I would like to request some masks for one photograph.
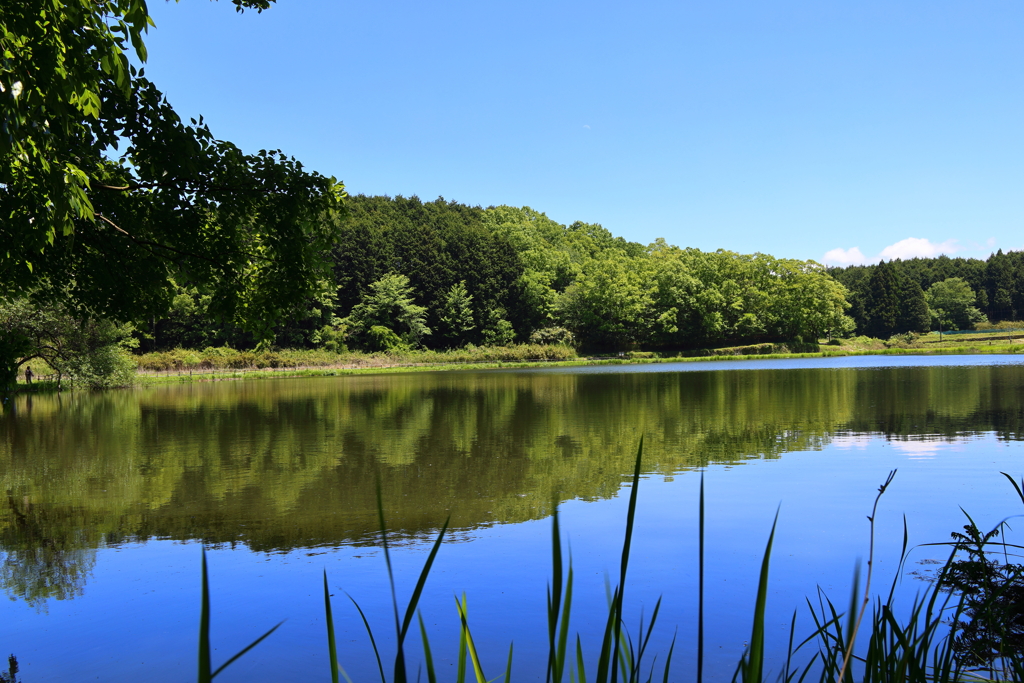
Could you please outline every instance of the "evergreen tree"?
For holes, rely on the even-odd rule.
[[[865,301],[865,316],[866,320],[865,331],[869,336],[886,339],[896,332],[901,316],[900,296],[901,290],[899,274],[892,264],[881,261],[873,271],[867,283]]]
[[[900,312],[896,332],[900,333],[911,332],[924,333],[930,331],[931,323],[928,305],[925,294],[920,285],[915,279],[903,277],[900,289]]]
[[[468,293],[464,279],[451,287],[443,296],[438,314],[440,336],[443,344],[449,347],[460,347],[468,343],[467,334],[475,328],[472,305],[473,297]]]
[[[390,273],[370,285],[370,291],[343,322],[348,326],[350,336],[357,344],[374,351],[385,350],[399,346],[417,346],[422,337],[432,333],[425,323],[427,308],[413,304],[414,289],[409,285],[409,278],[400,274]]]
[[[1013,298],[1014,282],[1012,265],[1009,258],[1000,249],[989,257],[985,271],[985,284],[988,294],[989,314],[993,319],[1004,320],[1014,319]]]

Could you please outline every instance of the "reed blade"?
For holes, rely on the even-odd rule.
[[[510,643],[509,653],[507,663],[504,680],[505,683],[511,683],[511,674],[513,658],[513,649],[514,643]]]
[[[777,509],[763,558],[759,578],[751,640],[744,668],[744,682],[749,683],[761,683],[763,679],[763,670],[766,602],[767,600],[770,559],[779,512]]]
[[[643,453],[643,434],[641,436],[635,461],[634,471],[627,513],[627,520],[620,566],[619,584],[616,592],[613,610],[614,614],[613,631],[613,642],[617,643],[621,640],[622,626],[622,613],[624,593],[634,522]],[[613,647],[611,670],[611,683],[617,683],[619,647]]]
[[[467,614],[467,602],[465,594],[463,594],[461,601],[456,596],[456,603],[467,648],[476,681],[476,683],[489,683],[484,675],[475,645],[469,628]]]
[[[702,470],[700,482],[699,509],[699,524],[698,529],[699,545],[698,560],[699,564],[698,571],[699,582],[698,603],[696,683],[703,683],[704,630],[704,593],[705,575],[704,564],[705,542],[705,508],[704,485],[704,474]]]
[[[1020,498],[1023,503],[1024,501],[1024,491],[1020,485],[1019,486],[1012,476],[1005,472],[1001,472],[1010,482],[1014,488]],[[1024,479],[1022,479],[1022,484],[1024,484]]]
[[[211,679],[216,676],[222,671],[261,642],[279,628],[284,622],[281,621],[251,643],[233,656],[211,674]]]
[[[677,634],[674,634],[667,656],[664,669],[663,679],[663,683],[669,683],[671,664],[675,643],[676,645]]]
[[[369,637],[378,667],[381,683],[387,683],[385,677],[379,650],[376,644],[374,636],[365,614],[356,600],[350,595],[346,594],[357,609]]]
[[[574,578],[571,555],[570,555],[563,605],[561,612],[561,623],[555,661],[555,673],[557,682],[561,680],[564,672],[567,648],[567,641],[571,610]]]
[[[576,677],[578,683],[586,683],[586,677],[583,653],[580,637],[577,634],[576,647],[576,670],[577,674]]]
[[[547,683],[561,683],[561,672],[558,665],[557,643],[559,618],[561,608],[563,575],[558,506],[556,499],[553,504],[552,525],[552,581],[548,588],[547,605],[549,653],[546,677]]]
[[[403,643],[403,637],[404,633],[399,615],[399,609],[393,569],[387,538],[387,530],[383,505],[381,482],[378,475],[376,483],[376,498],[382,545],[389,581],[391,593],[393,614],[397,643],[394,667],[393,683],[407,683],[406,668]]]
[[[400,640],[403,642],[422,593],[425,584],[445,534],[450,522],[450,515],[445,521],[434,543],[418,579],[413,592],[410,598],[399,636]]]
[[[421,614],[418,614],[418,618],[422,642],[423,642],[424,655],[426,666],[428,679],[428,683],[437,683],[437,681],[432,654],[424,622]]]
[[[338,661],[336,645],[336,640],[332,609],[327,577],[325,569],[323,574],[324,584],[325,619],[326,623],[331,675],[332,683],[339,683],[339,673],[341,673],[341,668]],[[347,673],[344,677],[348,680]]]
[[[201,607],[198,652],[198,683],[209,683],[212,679],[209,633],[210,629],[210,609],[207,560],[204,546],[202,550],[201,577]]]

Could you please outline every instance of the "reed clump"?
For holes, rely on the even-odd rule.
[[[951,683],[963,681],[1024,681],[1024,566],[1009,560],[1021,548],[998,538],[1005,529],[1005,521],[989,532],[981,533],[970,516],[963,532],[954,532],[950,542],[930,544],[948,547],[950,557],[923,594],[917,597],[907,610],[898,609],[893,595],[909,549],[906,518],[899,566],[885,598],[873,595],[875,517],[879,501],[896,476],[895,469],[879,488],[870,517],[870,545],[863,594],[857,573],[847,609],[838,608],[821,590],[807,604],[815,630],[800,642],[795,639],[796,611],[790,624],[789,645],[781,671],[765,671],[766,608],[772,549],[778,514],[771,528],[760,569],[751,636],[733,675],[733,682],[756,683],[771,680],[785,683],[861,681],[865,683]],[[631,631],[622,619],[643,453],[642,438],[635,460],[617,583],[611,588],[603,637],[586,648],[579,635],[570,639],[569,627],[574,595],[572,561],[564,558],[557,505],[552,516],[552,575],[547,591],[547,683],[646,683],[684,680],[702,683],[704,674],[704,492],[702,476],[699,503],[699,592],[696,671],[682,673],[672,670],[675,637],[664,656],[653,657],[647,648],[659,617],[660,598],[648,620]],[[435,540],[404,610],[397,599],[380,487],[377,493],[380,538],[391,592],[396,650],[394,661],[385,664],[374,631],[357,600],[350,598],[366,630],[381,683],[406,683],[425,674],[428,683],[438,683],[433,653],[418,603],[448,528],[447,520]],[[454,598],[460,629],[455,683],[491,683],[499,679],[509,683],[513,678],[513,648],[510,644],[504,671],[494,678],[485,672],[472,635],[466,594]],[[276,625],[214,671],[211,665],[209,598],[205,552],[202,559],[202,602],[199,645],[199,682],[206,683],[276,630]],[[337,656],[333,607],[325,571],[324,600],[331,681],[350,680]],[[409,634],[417,622],[424,671],[410,672],[407,658]],[[1024,479],[1019,485],[1005,472],[1024,504]]]

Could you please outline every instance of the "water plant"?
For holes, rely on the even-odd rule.
[[[906,517],[898,568],[885,598],[872,596],[875,524],[879,501],[895,478],[895,469],[879,487],[869,519],[870,537],[864,592],[860,593],[859,572],[855,572],[848,610],[840,611],[819,587],[816,603],[806,600],[815,631],[798,644],[795,639],[796,611],[791,621],[784,667],[773,675],[781,683],[842,683],[846,681],[944,683],[969,680],[1024,681],[1024,567],[1008,562],[1010,549],[1020,549],[1001,540],[999,546],[1006,561],[999,563],[988,550],[1005,526],[1005,521],[988,533],[979,532],[973,520],[947,544],[952,552],[933,582],[901,615],[893,596],[909,551]],[[547,658],[545,683],[610,683],[648,683],[673,680],[672,661],[676,643],[674,636],[659,671],[644,662],[661,605],[660,597],[647,621],[642,614],[635,636],[628,631],[622,617],[643,455],[642,438],[635,457],[617,585],[609,588],[607,617],[601,640],[590,652],[596,659],[589,659],[579,633],[570,649],[570,624],[574,595],[572,557],[564,558],[558,506],[552,513],[552,575],[546,594]],[[396,650],[390,683],[409,683],[406,639],[415,616],[418,622],[427,683],[438,683],[432,648],[418,603],[448,527],[447,519],[433,544],[404,610],[400,609],[391,559],[382,496],[378,485],[377,502],[382,547],[390,586]],[[762,558],[749,643],[736,668],[733,682],[761,683],[774,677],[765,665],[765,632],[771,554],[778,520],[777,511]],[[493,679],[486,676],[470,627],[467,596],[454,596],[460,630],[455,683],[512,681],[513,646],[510,642],[504,674]],[[199,682],[206,683],[273,632],[278,624],[211,673],[209,639],[209,597],[205,551],[203,557],[199,660]],[[695,680],[702,683],[704,672],[704,490],[702,474],[699,504],[699,587]],[[324,572],[324,604],[332,683],[351,681],[338,661],[331,595]],[[373,651],[381,683],[389,683],[377,640],[366,614],[355,599],[349,596],[363,623]],[[1024,503],[1024,489],[1006,474]],[[866,633],[858,646],[858,632]]]

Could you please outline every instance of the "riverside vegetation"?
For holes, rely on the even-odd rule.
[[[763,681],[841,683],[845,680],[886,683],[899,680],[926,683],[978,680],[1022,681],[1024,670],[1024,565],[992,559],[990,550],[1005,557],[1022,547],[996,541],[1006,522],[983,534],[968,514],[963,533],[953,532],[949,558],[926,590],[906,609],[896,605],[893,598],[899,569],[886,598],[872,594],[875,525],[879,501],[895,478],[895,469],[879,487],[871,514],[866,581],[862,596],[859,591],[858,566],[847,612],[842,612],[819,588],[816,603],[807,602],[817,629],[797,643],[794,613],[784,666],[777,672],[765,671],[765,619],[772,548],[778,516],[772,524],[760,569],[749,643],[733,675],[732,682],[759,683]],[[573,566],[564,560],[557,504],[552,512],[552,578],[547,590],[547,683],[575,682],[628,683],[678,680],[671,667],[677,639],[673,638],[662,664],[646,650],[659,615],[659,598],[646,624],[643,615],[632,635],[622,617],[643,455],[641,438],[632,475],[618,580],[608,597],[608,613],[602,639],[585,647],[579,636],[569,640],[573,594]],[[378,482],[377,507],[380,535],[394,613],[395,653],[391,683],[405,683],[411,679],[405,642],[414,618],[418,620],[423,660],[416,679],[437,683],[433,652],[418,603],[449,524],[443,523],[404,610],[400,609],[389,550],[383,500]],[[456,682],[488,683],[497,679],[512,681],[514,644],[510,644],[503,674],[488,679],[470,629],[466,594],[454,597],[460,626]],[[206,556],[202,556],[202,603],[199,639],[199,683],[209,683],[220,672],[273,633],[279,623],[213,671],[210,659],[210,614]],[[703,681],[704,585],[704,490],[702,478],[699,502],[699,591],[696,671],[690,680]],[[323,578],[326,632],[332,683],[348,677],[337,657],[333,610],[327,573]],[[382,683],[389,681],[371,624],[354,597],[349,596],[365,627]],[[902,570],[909,546],[904,518],[904,540],[898,567]],[[1009,474],[1003,473],[1024,504],[1024,491]],[[858,646],[858,634],[865,630],[868,647]]]

